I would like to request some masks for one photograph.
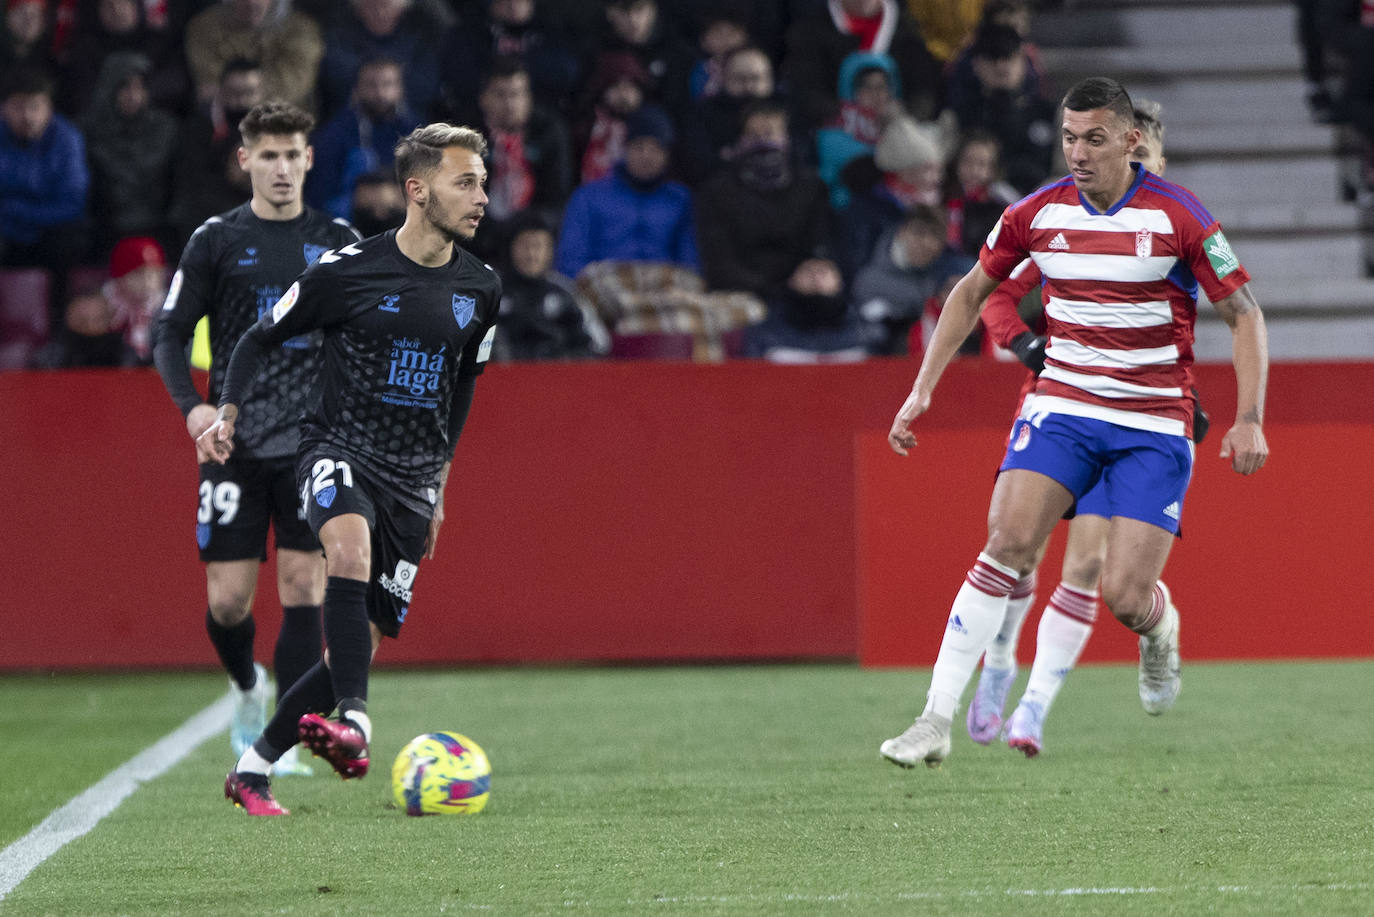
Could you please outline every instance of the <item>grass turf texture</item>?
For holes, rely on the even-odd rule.
[[[1047,724],[1045,752],[1031,762],[1001,746],[973,746],[957,722],[953,753],[942,769],[904,771],[880,760],[875,749],[918,710],[927,672],[864,671],[848,666],[378,672],[371,693],[376,732],[372,774],[346,785],[335,777],[281,778],[273,784],[290,818],[250,820],[221,797],[221,779],[232,762],[226,739],[213,739],[36,870],[0,904],[4,915],[432,914],[480,910],[498,913],[1140,913],[1368,913],[1374,838],[1365,697],[1374,662],[1188,665],[1180,704],[1165,717],[1148,718],[1138,706],[1133,667],[1086,667],[1074,673]],[[0,723],[7,738],[0,795],[0,832],[9,844],[46,814],[208,703],[222,690],[223,677],[175,675],[0,678]],[[410,737],[436,728],[465,732],[484,746],[494,762],[493,795],[486,812],[472,817],[407,818],[390,802],[389,762]]]

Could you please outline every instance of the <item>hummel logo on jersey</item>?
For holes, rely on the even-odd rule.
[[[1050,250],[1063,251],[1068,251],[1071,247],[1061,231],[1049,242],[1048,247]]]
[[[400,297],[397,293],[384,296],[384,301],[377,307],[379,311],[385,311],[393,313],[399,313],[399,307],[398,302]]]
[[[1176,521],[1178,520],[1181,512],[1181,508],[1178,501],[1175,501],[1164,508],[1163,513],[1166,516]]]

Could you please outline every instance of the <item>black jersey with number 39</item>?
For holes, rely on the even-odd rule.
[[[217,403],[229,358],[239,337],[273,307],[294,279],[323,253],[361,238],[351,224],[309,208],[293,220],[261,220],[246,203],[204,222],[188,241],[159,318],[159,335],[174,339],[178,353],[191,338],[198,319],[208,314],[211,357],[208,403]],[[300,421],[318,370],[318,338],[286,340],[271,356],[241,402],[245,421],[236,427],[236,448],[240,456],[262,459],[292,456],[296,453]],[[194,388],[187,365],[179,357],[163,376],[169,390],[184,414],[203,400]]]
[[[318,400],[307,411],[302,428],[301,451],[325,446],[330,456],[348,460],[392,491],[402,503],[427,514],[433,511],[442,466],[451,458],[454,444],[449,441],[449,418],[458,379],[480,375],[490,352],[501,295],[500,277],[490,266],[455,245],[453,259],[445,266],[427,269],[401,254],[393,230],[323,254],[285,294],[261,323],[267,342],[278,343],[320,327],[324,330]]]

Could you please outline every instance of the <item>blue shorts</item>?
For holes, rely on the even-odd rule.
[[[1138,519],[1177,534],[1185,495],[1191,476],[1194,446],[1186,437],[1133,429],[1095,419],[1052,413],[1016,419],[1000,471],[1016,468],[1039,472],[1061,483],[1076,497],[1078,513]]]

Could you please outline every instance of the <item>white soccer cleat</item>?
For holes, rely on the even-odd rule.
[[[1013,712],[1007,722],[1006,736],[1010,749],[1021,751],[1028,758],[1034,757],[1042,750],[1043,744],[1042,734],[1045,709],[1041,703],[1023,698]]]
[[[1181,689],[1181,666],[1179,648],[1179,614],[1172,601],[1168,587],[1161,581],[1159,585],[1163,593],[1166,604],[1165,614],[1173,618],[1173,625],[1167,637],[1156,639],[1141,636],[1139,640],[1140,657],[1138,682],[1139,696],[1144,710],[1151,715],[1162,714],[1173,706]]]
[[[230,730],[231,747],[236,756],[241,756],[262,732],[266,725],[270,690],[267,673],[261,664],[254,663],[256,680],[253,686],[247,690],[242,690],[230,679],[231,689],[234,699]]]
[[[936,767],[946,758],[951,749],[951,719],[930,714],[925,714],[918,718],[901,735],[884,741],[880,747],[880,754],[889,761],[902,767],[911,768],[923,761],[930,767]]]
[[[969,706],[966,721],[969,736],[974,742],[984,745],[990,744],[1000,733],[1003,722],[1002,715],[1007,695],[1017,672],[1015,662],[1007,669],[990,668],[984,664],[973,700]]]
[[[308,763],[301,760],[299,753],[299,745],[294,745],[273,764],[272,771],[272,776],[314,776],[313,767]]]

